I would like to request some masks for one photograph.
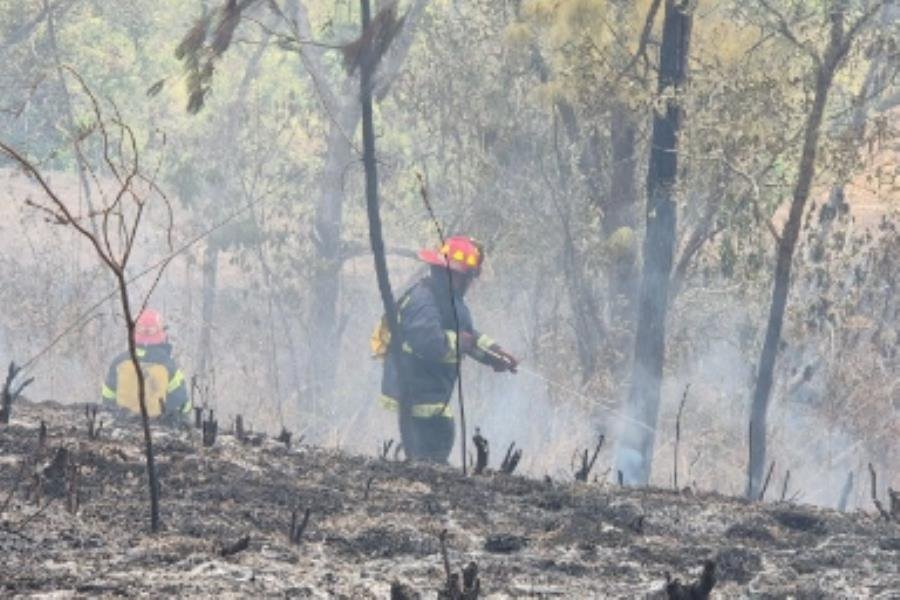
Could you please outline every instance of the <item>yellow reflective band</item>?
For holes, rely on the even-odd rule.
[[[179,368],[174,375],[167,388],[167,393],[171,393],[178,389],[183,383],[185,378],[184,374]]]
[[[459,250],[457,250],[453,255],[453,260],[460,262],[464,261],[465,259],[465,255],[463,251]]]
[[[448,352],[444,357],[442,362],[449,363],[457,363],[457,335],[455,331],[451,330],[445,330],[445,334],[447,338],[448,346]]]
[[[477,347],[482,350],[487,351],[497,342],[485,334],[481,334],[478,339],[476,343]]]
[[[192,403],[190,399],[188,399],[184,404],[181,409],[182,414],[187,414],[191,412],[192,408]]]
[[[419,404],[413,405],[411,413],[413,417],[420,418],[432,418],[436,417],[453,418],[452,411],[449,404],[439,403],[432,404]]]
[[[474,255],[469,255],[467,260],[467,264],[472,267],[477,267],[478,261],[477,257]]]
[[[136,356],[139,358],[143,358],[146,354],[146,350],[142,348],[136,348]]]
[[[116,392],[110,388],[105,384],[102,387],[102,397],[107,400],[116,400]]]
[[[399,403],[394,399],[383,394],[379,396],[378,401],[379,405],[384,409],[388,411],[397,412],[399,409]]]
[[[452,410],[449,404],[439,403],[432,403],[430,404],[417,404],[412,406],[411,415],[417,418],[429,418],[438,417],[453,418]],[[398,412],[400,408],[399,402],[393,398],[383,394],[378,397],[378,404],[384,409],[393,412]]]

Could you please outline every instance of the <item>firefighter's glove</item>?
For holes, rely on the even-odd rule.
[[[490,366],[497,372],[503,372],[508,371],[513,373],[517,373],[518,361],[515,357],[507,352],[497,344],[493,344],[487,353]]]

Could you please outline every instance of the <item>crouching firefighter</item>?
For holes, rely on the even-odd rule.
[[[484,258],[480,246],[468,236],[450,237],[439,251],[421,250],[418,255],[421,260],[431,265],[430,274],[418,281],[398,301],[399,340],[392,340],[384,317],[372,336],[373,355],[384,359],[381,402],[383,408],[399,412],[399,426],[404,452],[409,459],[446,463],[455,442],[455,425],[449,402],[457,380],[457,357],[469,356],[499,372],[516,372],[518,361],[487,336],[476,331],[464,297],[473,281],[480,273]]]
[[[146,308],[138,317],[135,324],[134,340],[139,361],[144,377],[144,384],[147,413],[151,417],[160,417],[175,422],[180,420],[191,411],[191,403],[187,393],[184,374],[176,365],[171,355],[172,348],[168,341],[162,318],[158,311]],[[117,356],[111,363],[102,391],[102,399],[105,404],[115,404],[136,414],[140,414],[138,387],[138,378],[129,353],[125,351]]]

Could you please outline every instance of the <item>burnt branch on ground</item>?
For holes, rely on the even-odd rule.
[[[877,496],[877,477],[876,472],[872,463],[869,463],[868,466],[870,474],[871,492],[871,498],[881,517],[889,521],[891,520],[891,515],[884,507]]]
[[[509,447],[503,460],[500,467],[500,472],[510,476],[513,473],[517,467],[521,459],[522,453],[522,449],[515,449],[515,442],[512,442]]]
[[[770,464],[769,468],[762,487],[759,493],[758,500],[761,501],[764,499],[775,465],[774,459]]]
[[[391,439],[386,440],[382,441],[380,455],[382,460],[388,460],[389,454],[391,449],[394,444],[394,439]]]
[[[306,508],[302,519],[298,524],[298,511],[296,510],[292,511],[291,522],[289,533],[289,540],[294,545],[299,545],[308,524],[311,512],[309,508]]]
[[[702,572],[698,581],[687,585],[682,584],[678,579],[672,580],[670,574],[666,573],[667,582],[665,588],[666,595],[669,600],[707,600],[710,596],[711,591],[716,583],[715,572],[716,566],[713,561],[707,560],[704,564]]]
[[[280,434],[276,439],[276,441],[283,443],[287,449],[291,448],[292,437],[292,433],[287,428],[283,426]]]
[[[246,441],[246,433],[244,427],[243,419],[242,415],[238,414],[235,418],[234,425],[234,434],[237,439],[242,443]]]
[[[601,434],[598,439],[598,442],[592,455],[590,454],[588,449],[584,449],[581,458],[581,467],[576,471],[575,476],[576,481],[586,482],[597,460],[600,451],[605,441],[605,436]]]
[[[900,522],[900,492],[896,491],[891,488],[888,488],[889,501],[890,509],[890,513],[892,517],[895,521]]]
[[[462,575],[451,570],[447,546],[447,530],[443,529],[439,536],[441,552],[445,575],[445,586],[438,590],[438,600],[477,600],[480,593],[480,580],[478,576],[478,568],[475,562],[470,562],[462,571]]]
[[[780,500],[783,502],[786,498],[789,484],[790,480],[790,470],[787,470],[785,476],[783,484],[782,489]]]
[[[85,406],[85,414],[87,425],[88,439],[93,440],[97,440],[104,425],[101,419],[98,424],[97,415],[97,406],[92,404]]]
[[[489,454],[489,444],[487,439],[482,436],[479,428],[476,428],[473,442],[476,448],[477,455],[476,462],[474,469],[474,474],[479,475],[483,473],[488,464]]]
[[[422,595],[408,585],[394,580],[391,585],[390,594],[390,600],[420,600]]]
[[[246,535],[232,543],[224,546],[220,549],[219,554],[222,557],[226,557],[234,555],[245,550],[249,547],[250,535]]]
[[[12,403],[19,397],[26,387],[34,381],[33,377],[25,380],[17,386],[14,385],[16,378],[21,371],[21,367],[18,367],[15,362],[11,362],[8,368],[7,376],[0,397],[0,424],[8,424],[11,416]]]
[[[218,428],[218,423],[214,415],[214,411],[210,409],[209,415],[202,423],[202,438],[203,446],[207,447],[211,447],[215,444]]]

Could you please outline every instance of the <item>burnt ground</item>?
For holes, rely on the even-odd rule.
[[[270,438],[242,442],[229,434],[220,434],[213,448],[203,448],[198,431],[158,429],[155,434],[162,498],[162,532],[148,534],[148,498],[140,428],[136,422],[102,414],[105,425],[97,440],[88,439],[84,407],[19,402],[10,425],[0,429],[0,596],[89,597],[300,597],[389,598],[391,582],[399,581],[431,599],[445,580],[438,535],[446,528],[450,560],[455,570],[472,560],[479,565],[483,597],[638,597],[660,593],[667,575],[694,581],[706,559],[716,560],[718,582],[712,597],[803,598],[900,598],[900,527],[864,513],[848,514],[785,503],[763,504],[712,494],[615,488],[599,484],[543,481],[495,474],[466,478],[450,468],[409,464],[303,446],[289,448]],[[307,508],[311,517],[298,545],[288,535],[293,510],[301,517]],[[247,537],[247,549],[225,557],[221,550]],[[47,422],[47,439],[40,447],[40,420]],[[71,512],[77,491],[79,507]]]

